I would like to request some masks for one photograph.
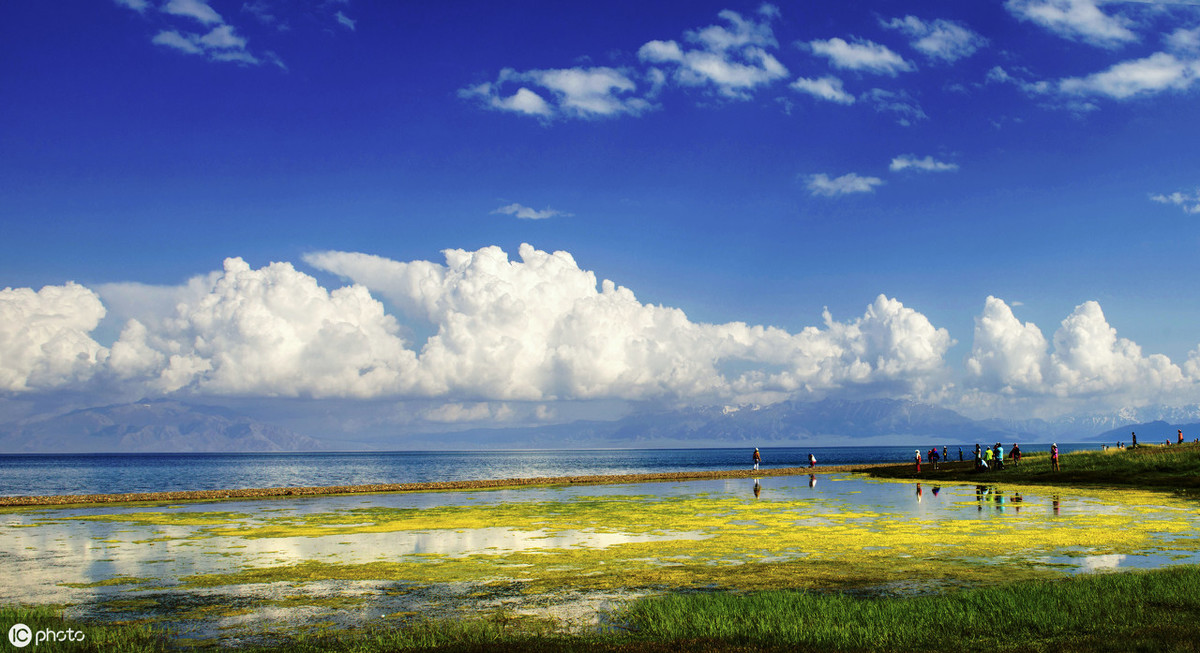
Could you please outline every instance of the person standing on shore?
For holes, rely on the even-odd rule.
[[[1182,445],[1183,441],[1183,438],[1182,431],[1181,429],[1177,431],[1178,435],[1177,443]]]
[[[916,449],[915,454],[916,471],[919,473],[921,469],[921,465],[922,459],[920,451]]]
[[[752,456],[753,466],[753,471],[758,471],[761,460],[761,456],[758,448],[755,448]]]
[[[809,466],[810,468],[814,468],[816,463],[816,459],[814,455],[815,454],[809,453],[808,456]]]
[[[1135,448],[1138,446],[1137,441],[1136,434],[1135,432],[1131,432],[1132,441],[1131,444],[1131,448]]]
[[[1014,443],[1013,447],[1010,452],[1009,456],[1014,466],[1018,466],[1021,456],[1021,452],[1019,448],[1019,444]]]
[[[1051,455],[1052,471],[1060,471],[1059,464],[1059,453],[1058,448],[1056,443],[1053,443],[1051,449]]]

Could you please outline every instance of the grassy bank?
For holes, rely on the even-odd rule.
[[[17,624],[28,626],[30,639],[27,650],[42,650],[87,652],[141,653],[166,650],[168,642],[164,634],[142,626],[125,624],[105,625],[90,623],[82,624],[65,620],[59,611],[45,606],[24,607],[12,606],[0,606],[0,630],[6,633]],[[18,650],[15,646],[4,644],[7,650]]]
[[[999,470],[976,471],[972,461],[945,463],[936,471],[930,463],[923,463],[921,472],[916,472],[914,464],[875,467],[864,471],[874,477],[967,482],[1008,482],[1022,484],[1041,484],[1091,486],[1131,486],[1152,489],[1200,490],[1200,444],[1187,443],[1180,445],[1163,445],[1141,446],[1135,449],[1110,449],[1106,451],[1078,451],[1060,455],[1060,471],[1052,471],[1049,453],[1026,454],[1017,466],[1006,458],[1004,468]]]
[[[1200,638],[1200,567],[1184,567],[1164,570],[1082,576],[1060,581],[1038,581],[928,596],[901,598],[857,598],[841,594],[826,595],[803,592],[769,592],[754,594],[673,595],[638,602],[629,611],[630,622],[640,636],[660,641],[696,640],[752,648],[773,648],[807,651],[909,650],[942,651],[978,650],[1069,651],[1195,650]]]
[[[1200,567],[1179,567],[1163,570],[1079,576],[1057,581],[1038,581],[912,597],[857,597],[839,593],[776,591],[752,593],[679,593],[637,601],[613,616],[623,628],[597,634],[561,634],[549,623],[499,613],[471,621],[425,621],[405,626],[387,625],[302,637],[244,649],[263,653],[335,651],[695,651],[1195,651],[1200,640]],[[167,643],[148,631],[132,626],[103,628],[76,625],[88,634],[86,647],[53,650],[163,651]],[[4,624],[22,621],[34,629],[68,627],[48,610],[20,611],[0,611]]]

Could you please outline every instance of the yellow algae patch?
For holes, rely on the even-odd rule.
[[[564,589],[603,590],[626,588],[905,588],[984,583],[1060,575],[1073,567],[1060,561],[1076,557],[1200,551],[1200,543],[1193,534],[1200,515],[1194,504],[1155,493],[1124,490],[1082,492],[1012,486],[971,486],[944,484],[936,502],[930,484],[920,505],[910,482],[870,481],[885,490],[874,500],[874,489],[856,497],[774,488],[775,497],[755,499],[728,493],[587,496],[535,495],[539,500],[410,508],[371,505],[313,513],[280,510],[250,514],[227,512],[114,512],[59,519],[131,522],[149,527],[190,526],[180,544],[220,545],[220,563],[199,568],[208,572],[178,578],[184,587],[350,580],[392,582],[401,587],[470,583],[507,587],[528,594]]]
[[[1106,497],[1062,493],[1058,500],[1065,508],[1057,515],[1046,501],[1001,505],[990,497],[977,505],[967,498],[952,504],[954,508],[926,515],[893,508],[865,506],[822,497],[752,501],[737,496],[695,495],[676,497],[608,496],[574,500],[443,507],[430,509],[361,508],[333,514],[276,517],[238,529],[208,528],[210,534],[251,538],[339,535],[340,542],[357,534],[408,531],[456,533],[474,528],[507,528],[515,533],[574,532],[656,536],[655,541],[612,541],[601,546],[537,544],[545,535],[528,536],[531,547],[505,553],[489,547],[455,556],[403,555],[391,560],[355,564],[312,561],[217,574],[192,575],[181,580],[191,586],[330,580],[377,580],[422,585],[452,582],[515,583],[526,592],[633,587],[722,587],[733,588],[874,587],[977,583],[1061,574],[1061,566],[1050,558],[1114,554],[1137,555],[1151,551],[1200,549],[1195,540],[1174,537],[1193,531],[1192,513],[1175,503],[1154,514],[1117,501],[1132,496],[1125,492]],[[1013,499],[1020,487],[1001,490]],[[1086,503],[1095,509],[1070,512]],[[1172,500],[1150,494],[1161,505]]]
[[[73,521],[120,522],[151,526],[214,526],[242,522],[252,517],[246,513],[216,512],[175,511],[170,512],[155,511],[149,512],[109,513],[74,515],[67,517],[52,516],[38,522],[45,523]]]
[[[158,579],[137,577],[121,576],[88,583],[60,583],[63,587],[82,588],[91,588],[106,587],[128,585],[139,585],[154,582]]]

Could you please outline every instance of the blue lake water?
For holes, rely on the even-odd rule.
[[[137,454],[0,454],[0,496],[112,493],[451,481],[740,469],[749,467],[752,448],[708,448],[704,449],[666,449],[438,452],[191,453]],[[909,462],[918,447],[924,454],[933,444],[889,447],[762,447],[762,469],[807,466],[809,453],[815,454],[819,465]],[[1060,443],[1061,452],[1100,447],[1096,443],[1077,444]],[[1021,445],[1025,453],[1048,450],[1049,444]],[[949,447],[950,458],[957,461],[959,446]],[[963,447],[963,456],[970,461],[973,450]]]

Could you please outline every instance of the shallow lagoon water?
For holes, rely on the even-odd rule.
[[[1200,561],[1200,505],[1166,495],[1140,491],[1068,491],[1038,487],[915,484],[832,474],[744,480],[527,488],[510,490],[341,496],[161,505],[136,505],[17,510],[0,513],[0,601],[67,605],[74,617],[157,622],[184,637],[229,641],[256,633],[428,615],[461,616],[500,609],[558,618],[567,627],[590,627],[620,599],[682,587],[750,589],[792,587],[901,593],[1128,567],[1151,567]]]
[[[0,454],[0,496],[146,492],[394,483],[724,470],[750,466],[750,451],[746,448],[704,448],[692,449],[557,450],[537,451],[198,453],[112,454]],[[911,459],[913,447],[850,446],[846,447],[762,447],[763,468],[804,467],[811,452],[825,465],[868,463],[888,464]],[[1097,448],[1096,443],[1059,443],[1061,452]],[[1025,452],[1048,451],[1050,445],[1024,444]]]

